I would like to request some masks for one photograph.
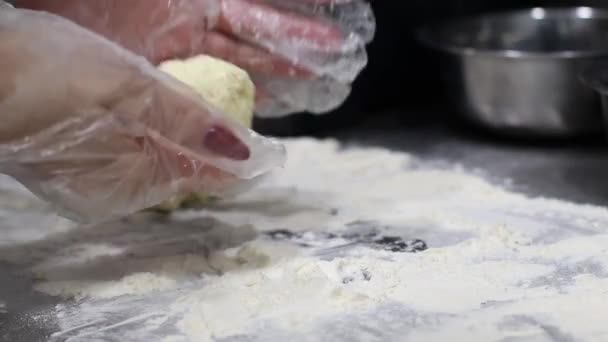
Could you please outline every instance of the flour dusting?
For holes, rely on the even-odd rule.
[[[459,167],[441,167],[407,154],[376,148],[342,147],[333,141],[298,139],[284,141],[290,156],[288,164],[252,190],[236,198],[215,203],[204,209],[179,212],[166,219],[146,214],[92,228],[78,228],[57,219],[35,202],[8,201],[0,204],[2,213],[14,212],[18,202],[32,216],[24,233],[9,224],[11,246],[0,243],[0,259],[22,265],[36,280],[36,291],[64,298],[64,303],[43,314],[55,316],[61,329],[51,337],[51,341],[141,341],[162,340],[166,342],[243,341],[414,341],[597,340],[608,339],[608,331],[603,318],[608,316],[608,213],[607,209],[515,194]],[[9,185],[1,185],[16,198],[27,198]],[[41,222],[48,222],[47,236],[40,235]]]

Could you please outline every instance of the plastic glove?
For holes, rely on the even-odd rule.
[[[365,45],[373,38],[375,23],[371,9],[364,0],[114,0],[16,0],[17,6],[48,11],[64,16],[107,37],[156,63],[179,56],[184,58],[203,53],[231,62],[248,71],[256,83],[258,94],[257,114],[261,116],[279,116],[294,112],[307,111],[318,113],[326,112],[340,105],[350,93],[350,85],[367,63]]]
[[[212,108],[188,87],[159,71],[145,60],[109,41],[62,18],[42,12],[1,8],[0,14],[0,112],[3,122],[0,126],[0,172],[11,175],[41,197],[57,205],[66,216],[88,222],[110,219],[155,205],[174,194],[196,192],[218,193],[240,185],[240,180],[253,178],[284,162],[285,154],[281,146],[252,132],[229,120]]]

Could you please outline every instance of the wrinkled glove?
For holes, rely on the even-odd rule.
[[[283,163],[285,156],[283,148],[275,142],[261,137],[225,117],[188,87],[156,69],[152,64],[98,35],[55,15],[27,10],[9,9],[2,7],[0,13],[0,112],[3,120],[0,130],[0,172],[11,175],[41,197],[56,205],[64,215],[87,222],[111,219],[155,205],[174,194],[195,192],[218,193],[229,190],[243,179],[252,179]]]
[[[340,105],[350,93],[350,85],[367,63],[365,45],[372,40],[375,28],[375,21],[369,5],[363,0],[98,0],[15,0],[17,6],[48,11],[59,14],[103,35],[155,63],[178,57],[185,58],[201,54],[207,54],[230,62],[249,72],[257,86],[258,99],[256,112],[260,116],[280,116],[295,112],[307,111],[315,113],[324,113]]]

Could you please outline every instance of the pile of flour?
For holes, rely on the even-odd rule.
[[[288,164],[251,191],[239,197],[214,204],[203,210],[181,212],[167,218],[143,215],[93,228],[77,228],[48,214],[44,207],[25,201],[31,227],[25,231],[7,221],[11,245],[0,246],[0,259],[23,265],[36,279],[35,290],[69,299],[49,312],[40,313],[41,318],[55,317],[61,329],[51,339],[55,341],[188,341],[387,341],[443,341],[449,339],[473,341],[534,340],[601,340],[607,338],[608,296],[608,213],[607,209],[515,194],[457,166],[445,167],[404,154],[376,148],[341,148],[336,142],[302,139],[285,141],[290,157]],[[397,252],[352,236],[424,241],[429,248],[417,253]],[[14,212],[17,200],[1,204],[0,214]],[[47,222],[50,230],[45,237],[39,235],[41,222]]]

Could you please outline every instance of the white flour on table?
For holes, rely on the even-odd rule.
[[[4,219],[9,243],[0,243],[0,259],[23,265],[36,279],[35,290],[71,299],[40,316],[56,315],[59,328],[52,341],[323,341],[443,341],[450,339],[473,341],[559,341],[608,339],[608,329],[602,317],[608,317],[608,233],[607,209],[515,194],[457,167],[439,167],[406,154],[371,148],[340,149],[336,142],[300,139],[285,141],[291,159],[286,167],[243,196],[213,205],[204,210],[183,212],[165,220],[145,215],[91,229],[75,229],[66,222],[47,215],[42,207],[27,200],[14,185],[4,184],[6,203],[0,203],[2,216],[21,211],[29,215],[19,220]],[[39,235],[48,226],[48,237]]]

